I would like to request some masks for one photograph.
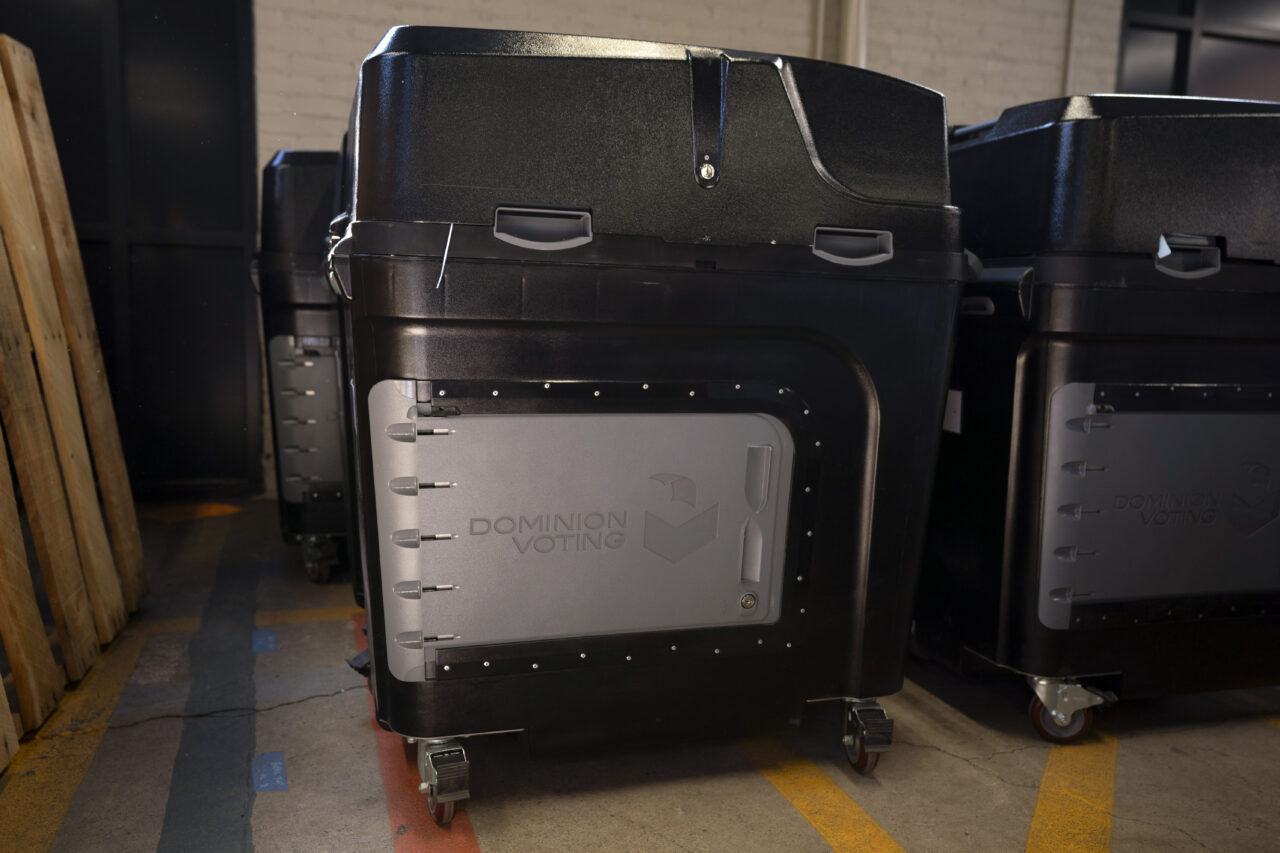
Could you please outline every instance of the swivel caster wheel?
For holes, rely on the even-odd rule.
[[[1031,724],[1040,737],[1053,744],[1064,745],[1078,742],[1086,736],[1091,729],[1094,715],[1092,707],[1076,710],[1063,720],[1048,709],[1038,697],[1033,696],[1028,709],[1028,714]]]
[[[435,822],[442,827],[447,827],[454,817],[457,803],[469,797],[469,762],[458,740],[448,739],[417,740],[417,762],[421,780],[418,790],[426,795],[428,808]]]
[[[449,826],[455,814],[456,801],[444,802],[438,802],[434,788],[428,785],[427,798],[428,809],[437,825],[444,827]]]
[[[878,763],[880,752],[868,752],[865,747],[865,739],[861,736],[855,736],[852,743],[844,743],[847,758],[854,770],[863,775],[868,775],[874,771]]]
[[[880,755],[891,747],[894,722],[888,717],[883,707],[873,700],[847,700],[845,713],[843,743],[847,757],[854,770],[863,775],[869,774],[876,768]]]

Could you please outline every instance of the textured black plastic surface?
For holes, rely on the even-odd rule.
[[[1026,256],[986,256],[983,278],[966,286],[951,386],[963,394],[961,431],[942,438],[916,613],[916,637],[927,648],[961,662],[965,648],[1020,673],[1081,678],[1127,697],[1280,683],[1280,584],[1248,594],[1072,604],[1072,630],[1048,630],[1037,617],[1050,400],[1068,382],[1153,386],[1183,394],[1197,386],[1261,389],[1280,384],[1280,268],[1269,262],[1240,260],[1241,245],[1275,254],[1276,221],[1257,191],[1277,174],[1278,154],[1256,147],[1275,136],[1274,117],[1221,118],[1219,114],[1247,108],[1273,112],[1275,105],[1134,98],[1079,98],[1008,110],[999,124],[975,133],[952,154],[956,201],[966,210],[966,230],[979,246],[1021,247]],[[1219,273],[1196,279],[1172,278],[1156,269],[1152,253],[1161,230],[1221,237],[1227,255]],[[1053,215],[1036,216],[1030,205],[1061,199]],[[1178,175],[1193,175],[1189,193],[1174,192]],[[1024,199],[1014,192],[1015,175],[1032,183]],[[1216,144],[1219,153],[1210,164],[1201,155]],[[1155,573],[1158,567],[1134,565],[1134,573]],[[1141,191],[1168,178],[1159,193]]]
[[[780,720],[804,699],[888,694],[899,688],[963,262],[956,211],[948,206],[941,97],[927,90],[867,72],[803,60],[668,45],[530,34],[413,28],[393,30],[364,64],[353,126],[355,215],[351,235],[349,338],[358,502],[378,719],[398,733],[426,736],[526,727],[538,738],[568,734],[584,740],[671,731],[741,730]],[[767,638],[736,628],[439,649],[441,669],[422,683],[397,681],[388,673],[373,498],[367,393],[388,377],[508,391],[447,397],[460,412],[772,411],[781,397],[802,403],[791,431],[804,446],[792,494],[782,621]],[[514,245],[493,236],[494,210],[506,206],[590,211],[594,237],[588,244],[551,253]],[[875,266],[847,267],[815,258],[810,243],[818,225],[893,232],[893,258]],[[722,168],[700,181],[698,151],[714,157],[702,93],[718,79],[724,98]],[[596,382],[610,388],[687,384],[693,392],[641,402],[587,392]],[[544,399],[513,392],[511,383],[541,389],[544,383],[582,383],[582,395]],[[635,658],[624,667],[605,662],[624,650]]]
[[[336,185],[339,156],[336,151],[278,151],[263,171],[261,243],[258,265],[264,305],[333,303],[334,297],[323,275],[322,260],[328,234],[329,223],[338,207]]]
[[[770,243],[808,246],[816,224],[893,231],[898,249],[938,250],[938,232],[957,228],[957,213],[948,203],[944,102],[937,92],[871,72],[805,59],[713,50],[727,64],[718,104],[692,88],[689,51],[705,56],[706,48],[585,37],[421,27],[394,28],[362,65],[357,105],[360,159],[356,166],[356,219],[491,224],[495,206],[540,206],[591,210],[596,234],[652,235],[671,242],[731,244]],[[695,150],[712,150],[694,138],[694,118],[722,107],[722,161],[713,190],[699,186]],[[413,142],[406,145],[405,128],[413,128]]]
[[[1162,233],[1178,232],[1219,238],[1228,259],[1280,260],[1280,234],[1274,201],[1280,191],[1274,155],[1280,144],[1280,103],[1187,98],[1095,95],[1059,99],[1009,108],[996,122],[959,130],[952,136],[953,197],[965,213],[965,245],[984,259],[1042,252],[1101,252],[1153,254]]]

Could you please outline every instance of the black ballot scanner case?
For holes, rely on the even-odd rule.
[[[875,73],[812,60],[702,47],[534,33],[403,26],[392,30],[362,65],[348,142],[349,216],[337,221],[331,264],[348,307],[357,497],[377,719],[387,728],[422,741],[419,769],[438,820],[466,795],[460,736],[525,729],[538,742],[748,731],[789,718],[808,700],[845,702],[849,755],[864,770],[889,746],[892,724],[874,698],[899,690],[963,274],[958,211],[949,204],[944,98],[928,89]]]
[[[261,249],[257,263],[271,404],[278,499],[284,539],[301,547],[304,566],[311,579],[322,582],[343,563],[349,524],[344,468],[347,452],[340,378],[340,328],[337,302],[324,273],[329,225],[337,209],[338,152],[280,150],[264,168]]]
[[[1055,100],[1008,109],[998,121],[953,132],[951,153],[954,199],[964,212],[965,245],[980,256],[985,270],[965,291],[916,616],[916,641],[953,661],[980,659],[1025,674],[1033,687],[1032,723],[1050,741],[1075,741],[1087,731],[1094,706],[1129,697],[1280,683],[1280,267],[1280,223],[1273,210],[1280,188],[1280,104],[1165,97],[1095,96]]]

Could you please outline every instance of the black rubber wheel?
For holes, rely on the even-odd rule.
[[[304,566],[308,579],[315,584],[327,584],[331,578],[332,570],[332,563],[327,560],[319,560],[315,561],[305,561]]]
[[[845,744],[846,755],[853,769],[864,776],[870,774],[875,770],[880,756],[880,752],[869,752],[865,749],[864,740],[861,736],[857,736],[852,744]]]
[[[1033,696],[1028,709],[1028,716],[1033,727],[1042,738],[1050,743],[1062,745],[1074,743],[1084,738],[1091,729],[1093,721],[1093,708],[1087,708],[1073,713],[1066,727],[1059,724],[1037,696]]]
[[[456,801],[441,803],[437,802],[433,786],[428,786],[427,797],[427,804],[434,820],[437,824],[443,827],[449,826],[455,814]]]

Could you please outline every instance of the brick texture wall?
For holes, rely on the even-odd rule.
[[[255,0],[259,164],[263,164],[277,148],[335,148],[346,125],[359,63],[391,25],[409,23],[542,30],[708,44],[799,55],[814,54],[818,0],[391,0]],[[869,0],[866,67],[927,85],[948,95],[950,121],[964,123],[995,117],[1003,106],[1073,92],[1108,91],[1114,86],[1122,0],[904,0]]]
[[[997,117],[1003,108],[1020,103],[1071,94],[1113,91],[1117,66],[1122,0],[977,0],[872,0],[868,16],[866,67],[931,87],[947,95],[949,121],[954,124],[974,123]]]

